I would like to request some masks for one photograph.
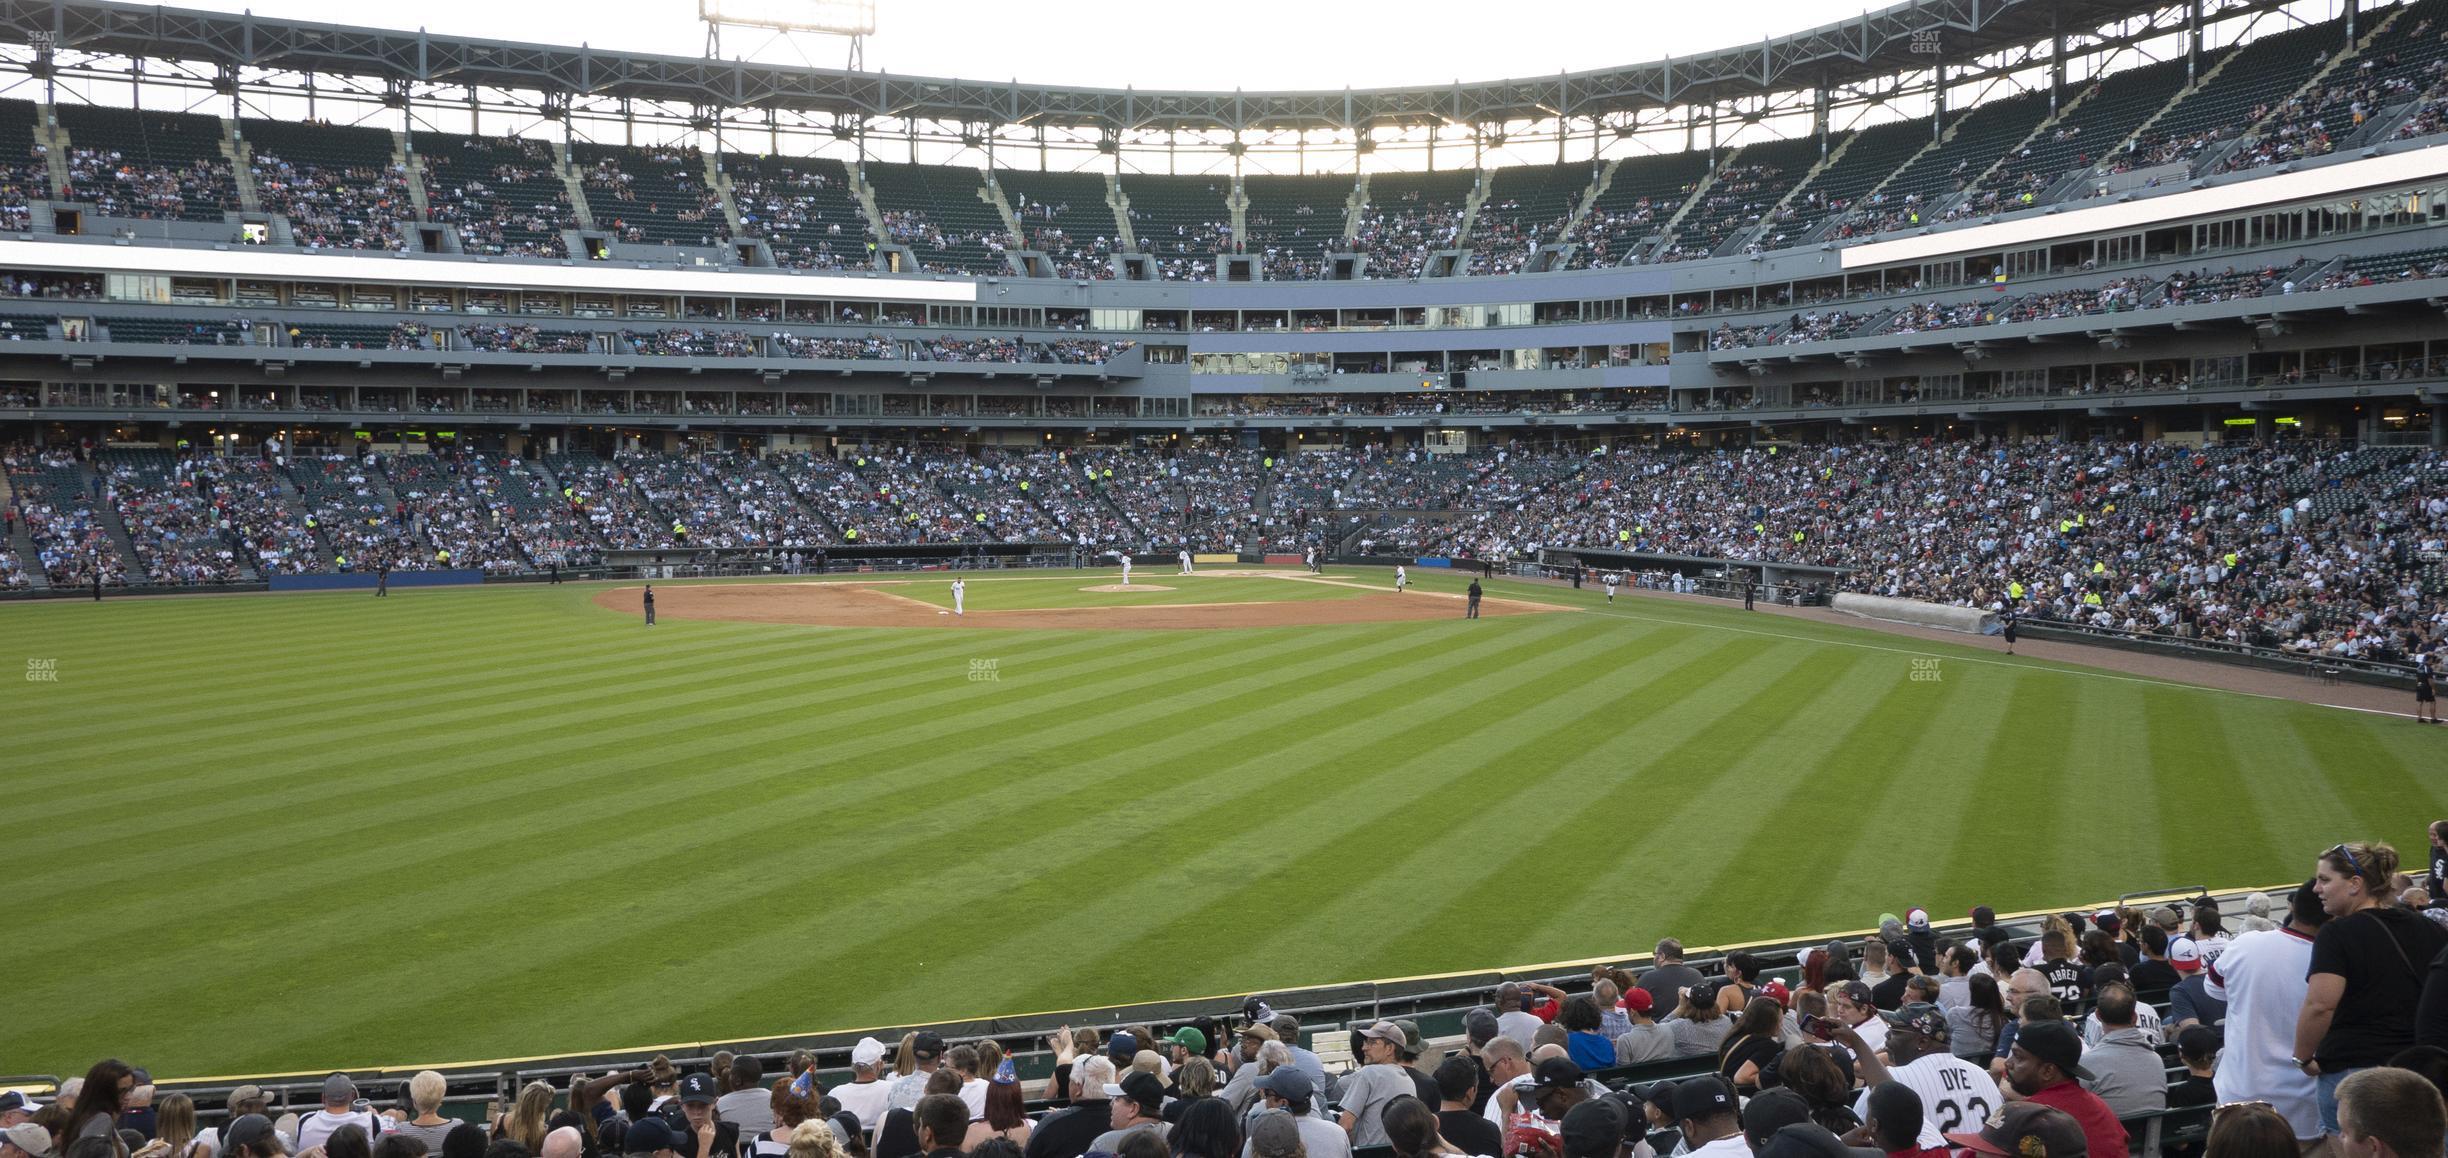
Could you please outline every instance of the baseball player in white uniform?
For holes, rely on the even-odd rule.
[[[951,584],[951,592],[954,606],[952,611],[956,616],[965,614],[964,608],[965,590],[965,580],[956,577]]]
[[[1621,579],[1621,574],[1611,571],[1604,574],[1603,581],[1608,604],[1614,602]]]
[[[1193,570],[1192,554],[1185,549],[1178,551],[1180,566],[1180,574],[1187,575],[1192,574]]]
[[[1122,575],[1122,585],[1129,586],[1133,560],[1128,553],[1118,553]]]
[[[1402,566],[1398,564],[1394,578],[1394,589],[1398,594],[1404,591],[1407,586],[1407,570]]]

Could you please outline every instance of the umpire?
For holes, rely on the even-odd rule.
[[[1479,580],[1474,577],[1467,590],[1467,598],[1466,619],[1479,619],[1482,596],[1482,588]]]

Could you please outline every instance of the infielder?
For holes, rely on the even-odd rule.
[[[1394,589],[1397,594],[1402,593],[1407,586],[1407,572],[1403,566],[1398,565],[1394,577]]]
[[[1185,548],[1178,552],[1180,564],[1180,574],[1189,575],[1193,573],[1193,562],[1191,554]]]
[[[1610,605],[1614,602],[1621,579],[1621,574],[1611,571],[1604,574],[1603,581],[1607,601]]]
[[[964,614],[965,580],[956,577],[951,584],[951,591],[953,602],[953,613],[957,616]]]

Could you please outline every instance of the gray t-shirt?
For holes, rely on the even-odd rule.
[[[1167,1124],[1160,1119],[1151,1119],[1120,1130],[1110,1130],[1098,1136],[1089,1147],[1089,1151],[1110,1154],[1117,1153],[1122,1140],[1135,1131],[1156,1130],[1161,1140]]]
[[[1391,1144],[1380,1118],[1384,1105],[1396,1097],[1416,1094],[1418,1088],[1402,1066],[1380,1063],[1365,1066],[1345,1079],[1339,1102],[1340,1112],[1353,1114],[1354,1118],[1351,1138],[1354,1149]]]
[[[447,1119],[435,1126],[420,1126],[412,1120],[397,1123],[395,1133],[419,1139],[426,1144],[428,1154],[439,1155],[445,1138],[451,1131],[464,1123],[454,1119]]]
[[[1673,1057],[1677,1049],[1673,1031],[1667,1025],[1652,1023],[1645,1025],[1634,1025],[1625,1033],[1615,1037],[1616,1065],[1623,1066],[1665,1060]]]
[[[774,1126],[770,1091],[762,1089],[738,1090],[723,1096],[716,1101],[717,1116],[723,1121],[737,1125],[742,1138],[770,1133]]]

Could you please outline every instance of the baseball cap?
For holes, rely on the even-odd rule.
[[[1359,1032],[1358,1038],[1375,1038],[1389,1043],[1400,1049],[1408,1048],[1408,1039],[1399,1026],[1392,1022],[1382,1020],[1374,1023]]]
[[[1174,1044],[1182,1047],[1194,1055],[1200,1055],[1206,1053],[1207,1043],[1206,1035],[1195,1026],[1181,1026],[1171,1036],[1170,1041]]]
[[[333,1073],[324,1080],[321,1093],[322,1101],[326,1104],[340,1104],[354,1101],[358,1094],[356,1085],[346,1074]]]
[[[1533,1091],[1544,1091],[1552,1089],[1575,1087],[1581,1083],[1584,1075],[1582,1069],[1568,1058],[1552,1057],[1538,1063],[1533,1072]]]
[[[37,1158],[47,1158],[51,1151],[52,1141],[48,1129],[34,1122],[24,1122],[0,1131],[0,1137]]]
[[[269,1101],[268,1095],[259,1085],[245,1084],[233,1088],[227,1098],[227,1104],[233,1106],[252,1101]],[[0,1104],[0,1111],[7,1108],[4,1104]]]
[[[1758,1158],[1886,1158],[1880,1150],[1846,1146],[1838,1135],[1813,1121],[1785,1125],[1756,1150]]]
[[[1732,1091],[1722,1077],[1713,1074],[1694,1077],[1678,1084],[1674,1091],[1673,1114],[1676,1121],[1703,1120],[1735,1112],[1736,1102]]]
[[[1271,1008],[1263,998],[1253,995],[1245,1000],[1242,1010],[1243,1017],[1248,1021],[1254,1023],[1272,1021],[1275,1015]]]
[[[679,1100],[683,1103],[712,1103],[717,1100],[716,1083],[711,1073],[696,1072],[684,1075],[679,1084]]]
[[[1136,1071],[1125,1076],[1119,1085],[1107,1084],[1102,1088],[1108,1098],[1128,1098],[1152,1113],[1161,1110],[1164,1097],[1164,1082],[1153,1074]]]
[[[2072,1025],[2062,1021],[2045,1020],[2020,1028],[2015,1044],[2040,1060],[2054,1065],[2070,1077],[2086,1081],[2093,1080],[2094,1075],[2079,1064],[2083,1047],[2081,1036]]]
[[[1857,979],[1847,981],[1835,987],[1834,992],[1841,994],[1849,1001],[1856,1005],[1867,1007],[1873,1004],[1873,988],[1866,983]]]
[[[1118,1066],[1127,1065],[1136,1056],[1138,1044],[1134,1035],[1127,1031],[1117,1031],[1108,1038],[1106,1045],[1107,1056],[1115,1061]]]
[[[2171,967],[2181,973],[2192,973],[2198,971],[2202,964],[2200,946],[2191,938],[2180,938],[2170,943],[2168,951],[2168,961]]]
[[[1424,1053],[1426,1048],[1426,1039],[1419,1029],[1416,1022],[1408,1019],[1401,1019],[1394,1023],[1404,1036],[1404,1040],[1400,1047],[1403,1053],[1413,1056],[1418,1056]]]
[[[1465,1017],[1464,1028],[1468,1038],[1476,1047],[1492,1041],[1499,1031],[1499,1023],[1493,1011],[1483,1007],[1471,1010]],[[1635,989],[1634,992],[1641,992],[1645,998],[1646,992]]]
[[[862,1038],[854,1045],[851,1055],[852,1064],[856,1066],[872,1066],[881,1062],[885,1055],[885,1046],[877,1039],[871,1036]]]
[[[1785,1126],[1811,1120],[1810,1106],[1800,1093],[1789,1088],[1779,1086],[1763,1090],[1752,1097],[1741,1111],[1743,1134],[1755,1149],[1763,1147],[1768,1139]]]
[[[921,1059],[941,1057],[945,1051],[945,1041],[937,1032],[921,1030],[915,1034],[912,1045],[914,1056]]]
[[[1790,991],[1783,981],[1771,978],[1760,985],[1758,994],[1776,1000],[1780,1006],[1790,1006]]]
[[[624,1153],[638,1154],[676,1148],[676,1138],[666,1119],[650,1114],[635,1121],[628,1127],[623,1146]]]
[[[219,1135],[219,1154],[232,1154],[238,1146],[249,1146],[259,1154],[267,1150],[266,1141],[274,1132],[270,1119],[260,1114],[247,1114],[232,1120]]]
[[[1315,1091],[1314,1085],[1305,1073],[1291,1065],[1282,1065],[1266,1074],[1259,1076],[1254,1084],[1257,1089],[1271,1092],[1288,1101],[1306,1101],[1314,1097]]]
[[[1912,908],[1906,913],[1905,924],[1908,929],[1918,931],[1927,930],[1930,926],[1930,919],[1926,911],[1920,908]]]
[[[2009,1102],[1980,1132],[1947,1133],[1944,1138],[1950,1143],[1979,1153],[2047,1158],[2071,1158],[2086,1154],[2087,1142],[2081,1125],[2063,1110],[2030,1101]],[[2026,1146],[2027,1140],[2038,1142],[2038,1155]]]
[[[1648,1013],[1654,1006],[1654,997],[1648,990],[1637,987],[1633,987],[1625,992],[1619,1004],[1627,1011]]]
[[[11,1090],[0,1093],[0,1113],[13,1112],[34,1112],[40,1108],[31,1096],[21,1091]]]
[[[1879,1016],[1891,1026],[1943,1041],[1949,1037],[1949,1024],[1944,1011],[1936,1005],[1924,1002],[1908,1003],[1893,1011],[1881,1011]]]
[[[1627,1120],[1623,1107],[1609,1097],[1581,1102],[1566,1113],[1559,1128],[1565,1158],[1613,1158],[1623,1141]]]
[[[1263,1114],[1251,1124],[1249,1141],[1253,1152],[1278,1154],[1290,1152],[1301,1144],[1298,1121],[1289,1114]]]

